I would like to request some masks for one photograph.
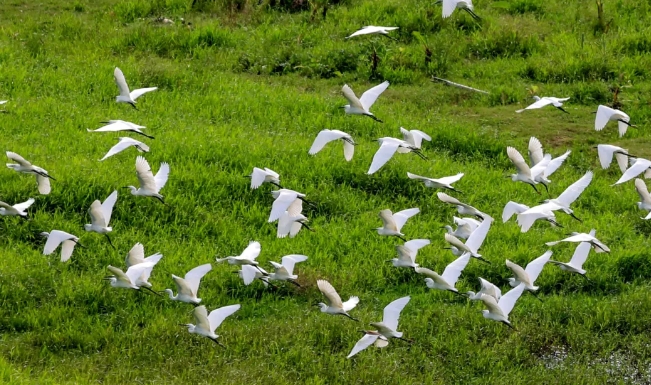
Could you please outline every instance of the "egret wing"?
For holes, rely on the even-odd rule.
[[[58,230],[54,230],[49,233],[49,235],[45,244],[43,255],[49,255],[53,253],[59,245],[66,240],[73,238],[74,236],[68,233]]]
[[[356,296],[352,296],[347,301],[343,303],[343,310],[347,312],[353,309],[359,302],[359,298]]]
[[[354,153],[355,145],[347,141],[344,141],[343,144],[344,152],[344,156],[346,160],[347,161],[351,161],[353,157]]]
[[[464,176],[464,173],[459,173],[453,176],[450,176],[437,179],[438,182],[442,184],[447,184],[449,185],[458,181]]]
[[[590,242],[581,242],[576,248],[570,261],[569,264],[579,269],[581,269],[583,265],[587,259],[592,246]],[[591,233],[594,237],[594,229]]]
[[[276,220],[286,212],[291,204],[298,198],[298,194],[296,192],[284,191],[278,194],[278,197],[273,201],[272,208],[268,222],[272,222]]]
[[[125,150],[130,147],[139,145],[143,145],[146,147],[143,143],[133,139],[129,138],[121,137],[118,143],[109,149],[109,150],[100,161],[102,161],[120,152]]]
[[[214,333],[214,331],[226,318],[230,316],[238,310],[240,309],[241,305],[236,303],[235,305],[225,306],[214,310],[210,313],[208,317],[210,324],[210,331]]]
[[[638,158],[635,162],[622,176],[617,182],[612,185],[624,183],[636,177],[651,167],[651,161],[642,158]]]
[[[287,255],[281,258],[282,265],[286,270],[289,275],[293,275],[294,264],[302,262],[305,261],[309,258],[308,257],[304,255]]]
[[[545,265],[549,260],[552,255],[552,251],[549,250],[541,256],[528,263],[525,270],[528,275],[530,279],[532,285],[538,277]]]
[[[145,262],[140,264],[134,265],[128,268],[125,274],[133,285],[136,285],[138,279],[147,269],[151,269],[156,264],[151,262]]]
[[[514,288],[509,291],[499,300],[498,304],[502,311],[505,316],[508,316],[512,310],[516,302],[522,294],[524,289],[525,284],[521,284]]]
[[[49,194],[51,192],[51,188],[50,181],[48,177],[45,177],[39,174],[36,174],[36,177],[38,188],[39,193],[45,195]]]
[[[528,146],[528,152],[530,160],[530,163],[532,167],[537,164],[541,161],[544,155],[543,151],[543,147],[540,141],[535,137],[531,137]]]
[[[405,242],[403,246],[407,248],[412,252],[414,258],[419,249],[423,248],[431,243],[429,239],[416,239]]]
[[[383,323],[390,329],[396,331],[397,329],[399,317],[401,312],[410,300],[410,296],[406,296],[393,301],[384,308],[383,317]]]
[[[627,170],[629,157],[627,154],[628,154],[628,150],[622,149],[622,152],[615,152],[614,155],[621,172],[623,173]]]
[[[408,172],[407,174],[408,178],[413,179],[426,181],[431,180],[433,179],[429,178],[413,174]]]
[[[193,313],[195,321],[195,326],[201,329],[212,332],[210,322],[208,318],[207,308],[203,305],[194,308]]]
[[[379,334],[365,334],[355,345],[347,357],[347,358],[351,358],[352,357],[361,351],[367,348],[375,342],[379,338]]]
[[[344,96],[348,101],[351,107],[353,107],[357,108],[361,110],[365,110],[364,106],[354,93],[352,89],[346,84],[342,87],[342,92]]]
[[[128,253],[126,257],[125,263],[128,268],[133,265],[145,262],[144,247],[141,243],[136,243]]]
[[[610,166],[614,152],[621,148],[614,146],[601,144],[597,146],[597,150],[600,163],[603,169],[607,169]],[[624,169],[625,169],[629,166],[626,162]]]
[[[27,201],[17,204],[13,205],[13,208],[19,211],[24,211],[30,207],[35,201],[33,198],[29,198]]]
[[[130,281],[128,276],[120,269],[110,265],[106,267],[108,268],[107,269],[113,273],[116,279],[123,282],[131,284],[133,283]]]
[[[447,266],[441,276],[448,284],[454,287],[461,273],[467,265],[472,255],[468,253],[464,253],[461,257],[458,258]]]
[[[140,184],[140,188],[145,189],[151,191],[157,191],[156,181],[155,180],[151,169],[146,159],[139,155],[136,159],[136,171],[138,179]]]
[[[530,168],[530,173],[532,178],[535,178],[541,174],[543,174],[546,169],[548,166],[552,159],[551,154],[546,154],[540,162],[534,166]]]
[[[343,304],[341,299],[339,295],[332,285],[328,281],[322,280],[318,280],[317,285],[319,289],[326,297],[328,301],[329,306],[337,308],[343,308]]]
[[[108,226],[104,216],[102,209],[102,205],[99,200],[95,200],[91,205],[88,211],[91,218],[91,223],[98,226],[104,227]]]
[[[522,112],[525,110],[538,109],[546,106],[553,103],[553,101],[543,97],[544,98],[541,98],[537,101],[521,110],[517,110],[518,113]]]
[[[158,89],[157,87],[151,87],[147,88],[143,88],[134,90],[130,92],[131,99],[135,101],[138,98],[144,94],[150,92],[154,91]]]
[[[446,18],[450,16],[454,11],[458,2],[458,0],[443,0],[442,5],[442,18]]]
[[[375,102],[380,95],[387,89],[390,83],[386,81],[370,89],[363,93],[359,100],[362,105],[367,112]]]
[[[162,162],[158,171],[154,178],[156,186],[156,190],[154,190],[158,193],[166,184],[168,180],[170,169],[169,164],[165,162]]]
[[[118,197],[118,191],[114,190],[104,201],[101,205],[101,208],[105,222],[105,226],[109,225],[111,218],[113,209]]]
[[[553,174],[564,162],[568,157],[572,151],[568,151],[562,155],[551,160],[545,169],[543,173],[543,177],[547,177]]]
[[[139,277],[140,281],[145,282],[147,282],[155,265],[158,263],[163,256],[161,253],[157,253],[153,255],[146,258],[146,262],[143,263],[151,264],[151,266],[147,268],[143,271]]]
[[[114,71],[114,77],[115,81],[120,93],[120,96],[126,97],[130,97],[130,92],[125,78],[122,71],[117,67],[116,67]]]
[[[254,241],[249,243],[249,244],[245,249],[240,256],[240,258],[252,260],[255,260],[259,255],[261,251],[261,245],[258,241]]]
[[[255,279],[257,275],[258,271],[256,267],[249,265],[242,265],[241,268],[241,273],[242,279],[245,285],[248,285],[252,283]]]
[[[315,139],[308,153],[312,156],[322,150],[325,145],[330,142],[335,140],[340,139],[346,135],[326,129],[320,132]]]
[[[303,201],[300,199],[296,199],[291,203],[287,209],[288,214],[293,217],[297,216],[302,213]]]
[[[393,214],[393,219],[397,228],[397,231],[400,231],[402,227],[403,227],[407,220],[420,212],[420,208],[412,208],[404,210],[403,210]]]
[[[292,238],[296,236],[300,231],[303,226],[301,222],[296,221],[291,225],[289,233],[290,238]]]
[[[392,212],[388,209],[384,209],[379,212],[379,216],[381,219],[383,223],[383,227],[393,231],[399,231],[393,216]]]
[[[514,214],[520,214],[525,211],[529,209],[529,207],[525,205],[517,203],[518,202],[509,201],[505,206],[503,211],[502,218],[504,223],[510,219]]]
[[[399,148],[399,143],[392,141],[383,141],[373,158],[372,163],[369,169],[368,173],[369,175],[374,173],[387,163]]]
[[[497,300],[499,300],[501,296],[501,291],[497,286],[486,280],[480,277],[479,279],[481,287],[480,291],[484,293],[494,297]]]
[[[483,243],[486,237],[492,223],[493,218],[486,216],[479,226],[474,230],[468,238],[465,244],[469,249],[476,253]]]
[[[651,204],[651,197],[648,191],[648,189],[645,183],[642,179],[636,177],[635,182],[635,187],[638,194],[640,198],[640,201],[647,204]]]
[[[184,278],[186,284],[191,291],[193,295],[197,294],[201,279],[212,269],[212,265],[208,263],[194,268],[188,272],[186,274]]]
[[[519,173],[527,177],[531,177],[531,172],[529,167],[524,160],[522,156],[515,148],[511,147],[507,147],[507,154],[509,158],[514,165],[517,169]]]
[[[7,150],[6,154],[8,158],[14,161],[20,165],[24,167],[28,167],[31,166],[31,163],[23,158],[22,156],[16,153]]]
[[[568,187],[556,200],[568,207],[579,197],[590,184],[593,178],[593,172],[589,170],[586,174],[577,181]]]
[[[267,175],[267,173],[263,170],[256,167],[254,167],[251,176],[251,189],[256,189],[262,185]]]
[[[598,108],[595,119],[595,131],[601,131],[605,127],[608,122],[610,118],[616,111],[610,107],[599,105]]]
[[[73,252],[76,243],[73,239],[69,239],[62,242],[61,257],[60,261],[63,262],[67,262],[70,258]]]
[[[290,232],[293,224],[295,223],[287,212],[279,218],[277,228],[277,237],[280,238],[285,238]]]
[[[490,313],[492,313],[498,315],[505,315],[497,300],[492,296],[485,294],[480,295],[480,299],[486,307]],[[518,286],[523,286],[522,284]]]

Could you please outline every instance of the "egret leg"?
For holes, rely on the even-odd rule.
[[[163,296],[157,292],[146,286],[141,286],[141,288],[143,288],[154,294],[158,296]]]
[[[105,235],[110,245],[115,249],[117,248],[115,247],[107,233],[103,234]]]
[[[411,344],[415,342],[414,341],[409,339],[407,339],[400,337],[394,337],[400,340],[404,341]]]
[[[529,292],[537,299],[542,302],[544,302],[538,295],[536,292],[532,291]]]
[[[222,344],[216,339],[209,338],[211,339],[211,340],[223,348],[224,348],[226,347]]]
[[[398,39],[394,38],[395,37],[390,36],[387,34],[381,34],[384,36],[394,41],[398,42]]]
[[[475,258],[485,263],[491,264],[491,262],[482,257],[478,257],[480,258]]]
[[[359,320],[355,318],[354,318],[346,313],[337,313],[347,317],[352,320],[358,322],[359,322]]]
[[[468,8],[463,8],[465,11],[469,13],[474,20],[479,21],[482,19],[471,10]]]
[[[302,287],[299,283],[293,280],[288,280],[290,279],[286,280],[297,286],[298,287]]]
[[[318,208],[315,204],[306,200],[302,197],[298,197],[298,199],[300,199],[305,203],[313,207],[314,208]]]
[[[536,193],[540,195],[540,193],[537,188],[536,188],[534,184],[530,184],[532,187],[536,192]]]
[[[500,321],[504,324],[507,325],[507,326],[515,331],[516,331],[518,330],[509,323],[510,322],[504,321]]]
[[[383,121],[371,114],[369,115],[365,115],[380,123],[384,123]]]
[[[405,242],[407,242],[407,240],[403,237],[399,235],[396,235],[396,237],[397,237],[404,241]]]
[[[142,132],[140,132],[134,131],[138,133],[139,133],[139,134],[151,139],[155,139],[154,137],[146,134]]]
[[[134,109],[138,111],[138,109],[134,102],[128,102]]]
[[[163,198],[158,196],[154,196],[155,198],[159,200],[162,204],[166,205],[166,204],[163,199]]]
[[[301,225],[310,231],[314,232],[314,230],[309,227],[305,223],[301,222],[299,222]]]
[[[575,219],[582,223],[582,220],[575,216],[574,213],[570,213],[570,216]]]
[[[559,107],[555,107],[558,109],[564,112],[565,113],[570,114],[560,106]]]
[[[86,248],[88,248],[77,241],[72,240],[77,244],[76,245],[80,246],[78,247]]]
[[[283,189],[285,187],[283,187],[279,184],[275,182],[268,182],[278,187],[279,188]]]

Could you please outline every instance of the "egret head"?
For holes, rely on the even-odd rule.
[[[133,186],[126,186],[122,188],[127,189],[129,189],[132,195],[136,195],[135,194],[137,190],[137,188]]]
[[[172,300],[176,298],[174,295],[173,291],[170,289],[166,289],[162,292],[165,293],[167,293]]]
[[[427,287],[431,289],[434,289],[434,281],[430,278],[425,278],[425,282]]]
[[[85,231],[92,231],[91,228],[92,230],[92,225],[90,224],[85,224],[84,227]]]
[[[186,327],[188,328],[188,332],[190,333],[194,333],[195,331],[195,325],[191,324],[179,324],[179,326]]]
[[[42,232],[38,234],[42,237],[47,238],[49,237],[49,233],[47,232]],[[639,202],[638,205],[639,207]]]
[[[510,277],[512,278],[508,278],[509,284],[512,287],[516,287],[520,282],[515,279],[516,278]]]
[[[454,231],[452,227],[448,225],[443,226],[442,228],[446,229],[446,230],[448,234],[452,234]]]
[[[325,312],[328,307],[329,306],[324,303],[321,302],[317,304],[314,306],[318,306],[320,308],[321,312]]]
[[[479,296],[475,292],[471,291],[468,291],[465,293],[468,298],[472,300],[477,300]]]

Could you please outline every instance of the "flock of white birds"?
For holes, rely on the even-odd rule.
[[[409,219],[421,211],[416,207],[394,213],[387,209],[379,211],[382,227],[377,228],[378,235],[399,237],[405,243],[396,246],[397,258],[390,260],[395,267],[409,268],[423,275],[427,288],[447,291],[484,303],[483,317],[512,326],[508,316],[525,290],[534,294],[539,289],[534,283],[547,263],[556,264],[563,270],[585,276],[584,264],[592,248],[598,253],[611,250],[595,237],[595,229],[588,233],[574,233],[568,238],[546,244],[552,246],[560,242],[578,243],[570,262],[551,261],[551,250],[522,267],[506,259],[505,263],[514,275],[508,280],[512,289],[502,296],[499,286],[479,277],[480,291],[461,292],[454,286],[472,258],[489,263],[479,252],[494,220],[486,213],[443,192],[437,192],[438,200],[457,209],[461,217],[453,217],[455,228],[447,225],[444,237],[456,259],[439,274],[416,263],[417,252],[431,242],[427,239],[406,240],[401,230]],[[209,262],[189,270],[183,277],[171,275],[176,287],[176,296],[170,288],[165,290],[171,300],[193,304],[195,324],[183,324],[189,332],[204,336],[221,345],[214,330],[241,306],[237,303],[208,312],[198,295],[201,279],[213,268]],[[254,168],[250,176],[252,190],[266,183],[277,186],[277,190],[271,192],[274,199],[268,222],[278,222],[277,238],[295,237],[309,221],[302,213],[306,194],[281,187],[279,174],[268,168]],[[549,199],[534,208],[510,200],[503,209],[502,220],[506,223],[514,214],[522,232],[526,232],[541,218],[554,226],[559,226],[554,213],[560,210],[578,220],[571,207],[593,180],[593,172],[587,171],[583,177],[568,187],[555,199]],[[271,262],[274,272],[266,272],[256,260],[262,250],[260,242],[251,242],[240,255],[217,258],[216,262],[227,262],[240,268],[237,272],[246,286],[259,279],[265,286],[276,287],[274,281],[285,281],[300,286],[294,273],[295,265],[308,259],[305,255],[285,255],[280,263]],[[527,183],[539,194],[537,185],[548,186],[552,175],[570,155],[570,150],[557,157],[545,153],[539,140],[533,136],[528,143],[529,164],[517,149],[508,146],[506,153],[517,171],[510,176],[513,181]],[[105,277],[112,287],[136,290],[145,289],[159,295],[148,281],[153,269],[163,256],[160,252],[146,257],[143,246],[138,242],[126,255],[125,270],[109,265],[108,269],[113,275]],[[408,341],[398,329],[399,316],[410,300],[409,296],[394,300],[385,307],[382,322],[370,323],[377,330],[363,330],[364,335],[353,347],[348,359],[369,346],[386,347],[391,337]],[[431,142],[431,137],[420,130],[407,130],[401,127],[402,138],[384,137],[378,139],[380,146],[373,158],[367,174],[377,173],[396,153],[413,153],[426,160],[421,150],[423,140]],[[624,148],[603,144],[596,147],[602,168],[608,168],[614,157],[623,174],[615,184],[625,183],[641,174],[651,178],[651,161],[633,156]],[[162,192],[171,171],[168,163],[162,163],[155,175],[144,156],[137,156],[135,166],[139,187],[127,186],[132,195],[155,198],[165,204]],[[105,235],[112,247],[110,219],[119,194],[116,189],[102,202],[95,199],[88,211],[92,223],[83,226],[86,231]],[[370,110],[378,98],[389,86],[389,82],[384,82],[364,92],[359,99],[348,85],[343,85],[342,92],[348,103],[344,108],[346,114],[367,116],[382,123]],[[326,280],[317,280],[317,286],[328,302],[318,304],[321,312],[356,319],[349,314],[360,301],[355,295],[343,302],[335,288]],[[56,181],[45,169],[34,165],[16,153],[8,151],[6,155],[14,163],[7,163],[7,167],[17,172],[35,175],[39,194],[50,194],[51,180]],[[47,238],[43,254],[50,255],[61,245],[61,262],[67,262],[71,258],[75,245],[82,247],[77,236],[60,230],[40,233]],[[346,162],[352,159],[356,144],[351,135],[341,131],[325,129],[317,135],[308,153],[314,156],[330,142],[341,140]],[[631,125],[629,115],[601,104],[596,111],[595,130],[602,130],[610,120],[618,122],[620,138]],[[136,99],[157,87],[130,90],[120,68],[115,68],[114,77],[120,93],[115,101],[136,107]],[[407,178],[422,181],[426,187],[459,192],[453,185],[465,174],[433,178],[407,173]],[[146,127],[122,120],[110,120],[104,126],[91,132],[131,132],[154,139],[142,131]],[[145,153],[150,150],[147,144],[128,137],[120,137],[119,142],[108,151],[100,162],[131,147]],[[0,215],[27,218],[27,209],[36,201],[31,198],[24,202],[12,205],[0,201]],[[476,18],[470,0],[443,0],[443,16],[447,17],[457,8],[465,10]],[[570,98],[537,97],[535,102],[517,113],[551,105],[564,112],[563,102]],[[650,212],[644,219],[651,219],[651,197],[643,180],[638,178],[635,187],[640,197],[639,208]],[[349,36],[372,34],[386,35],[397,27],[367,26]]]

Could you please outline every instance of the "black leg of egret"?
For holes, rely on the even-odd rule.
[[[395,337],[398,339],[406,342],[411,344],[415,342],[412,340],[400,337]]]
[[[162,197],[154,196],[155,198],[159,200],[162,204],[166,205],[166,204],[163,199]]]
[[[404,242],[408,242],[407,241],[404,237],[397,235],[395,236],[397,237],[404,241]]]
[[[482,257],[481,257],[477,258],[477,259],[485,263],[490,264],[491,264],[491,262]]]
[[[562,228],[564,227],[557,222],[551,219],[549,219],[549,222],[558,227]]]
[[[466,295],[457,291],[448,290],[451,292],[462,297],[467,298]]]
[[[463,192],[461,192],[461,191],[454,188],[449,188],[449,190],[453,191],[460,194],[463,194]]]
[[[529,292],[537,299],[542,302],[544,302],[538,295],[536,292],[532,291]]]
[[[146,286],[141,286],[141,288],[143,288],[154,294],[158,296],[163,296],[157,292]]]
[[[390,36],[387,34],[381,34],[384,36],[394,41],[398,42],[398,39],[394,38],[395,37]]]
[[[304,199],[303,197],[298,197],[298,199],[300,199],[305,203],[313,207],[314,208],[318,208],[317,205]]]
[[[278,289],[278,287],[270,282],[269,280],[266,280],[262,278],[259,278],[260,280],[264,282],[268,285],[274,288],[274,289]]]
[[[155,137],[149,135],[142,132],[137,131],[133,131],[138,133],[139,133],[139,134],[151,139],[155,139]]]
[[[574,213],[570,213],[570,216],[578,221],[582,223],[582,220],[575,216]]]
[[[337,313],[343,315],[354,321],[359,322],[361,322],[358,319],[354,318],[346,313]],[[317,306],[319,305],[314,305]]]
[[[210,338],[211,340],[223,348],[225,348],[225,346],[219,342],[216,338],[214,339]]]
[[[577,274],[581,276],[584,278],[590,283],[592,283],[592,279],[591,281],[585,274],[579,274],[581,273]]]
[[[549,192],[547,184],[543,183],[542,183],[545,188],[547,193],[549,194]]]
[[[310,231],[314,232],[314,230],[309,227],[304,223],[303,222],[299,222],[301,225]]]
[[[261,274],[266,275],[258,265],[252,265],[254,266],[259,270]]]
[[[474,20],[479,21],[482,19],[471,10],[468,8],[464,8],[465,11],[469,13]]]
[[[117,248],[115,247],[107,233],[103,234],[105,235],[110,245],[115,249]]]
[[[530,184],[532,187],[536,192],[536,193],[540,195],[540,193],[537,188],[536,188],[534,184]]]
[[[290,280],[286,280],[297,286],[298,287],[302,287],[299,283],[293,280],[289,279]]]
[[[138,109],[134,102],[128,102],[135,110],[139,110]]]
[[[565,110],[560,106],[556,107],[556,108],[564,112],[565,113],[569,114],[570,113]]]
[[[86,247],[77,241],[72,240],[76,243],[76,245],[83,248],[88,248]]]
[[[602,247],[595,243],[593,244],[596,248],[597,247],[603,251],[604,252],[608,253],[610,252],[606,250]]]
[[[504,321],[500,321],[504,324],[507,325],[507,326],[515,331],[516,331],[518,330],[509,323],[510,322]]]
[[[279,188],[283,189],[285,187],[283,187],[279,184],[275,182],[268,182],[278,187]]]
[[[383,121],[371,114],[372,115],[365,115],[371,118],[380,123],[384,123]]]

